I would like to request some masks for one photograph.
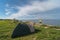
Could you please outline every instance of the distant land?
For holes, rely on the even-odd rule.
[[[34,19],[32,20],[18,20],[21,21],[30,21],[35,22],[39,22],[39,20],[42,20],[42,23],[48,25],[59,26],[60,26],[60,19]],[[1,20],[14,20],[12,19],[0,19]],[[16,18],[16,20],[17,20],[17,19]]]

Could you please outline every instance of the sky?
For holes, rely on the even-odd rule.
[[[33,19],[60,19],[60,0],[0,0],[0,19],[19,19],[23,20],[30,19],[28,20]]]

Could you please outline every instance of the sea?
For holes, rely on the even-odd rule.
[[[43,25],[44,24],[56,26],[60,26],[60,20],[54,19],[44,19],[46,20],[42,20]]]
[[[60,19],[42,19],[42,23],[48,25],[56,26],[60,26]],[[39,22],[39,20],[29,20],[35,22]]]

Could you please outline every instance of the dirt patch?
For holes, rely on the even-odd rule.
[[[45,27],[43,28],[47,28],[49,27]]]
[[[60,29],[56,29],[56,30],[60,30]]]

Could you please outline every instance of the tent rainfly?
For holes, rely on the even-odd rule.
[[[35,31],[34,27],[30,24],[23,24],[25,23],[21,24],[19,23],[14,30],[12,34],[12,38],[14,38],[20,36],[26,35],[34,32]]]

